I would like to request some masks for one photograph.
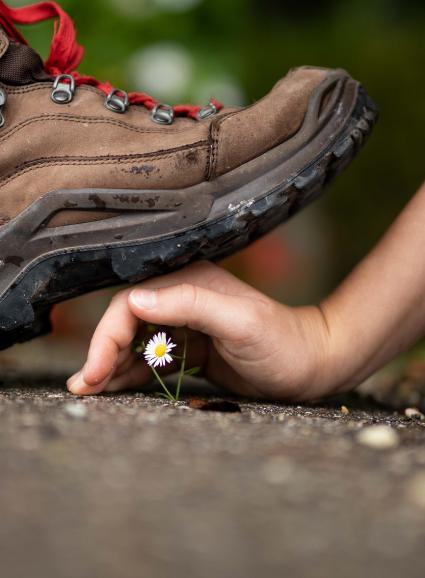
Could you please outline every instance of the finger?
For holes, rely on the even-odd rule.
[[[230,295],[226,295],[198,286],[185,283],[184,284],[152,290],[136,288],[131,291],[128,298],[129,307],[134,315],[143,321],[162,325],[185,326],[208,335],[222,339],[236,340],[245,337],[248,329],[246,326],[249,321],[249,315],[244,314],[252,307],[250,300]]]
[[[108,392],[123,391],[121,390],[138,388],[148,384],[153,378],[153,374],[144,359],[134,360],[131,367],[130,367],[124,372],[115,376],[105,385],[104,390]]]
[[[115,295],[93,334],[89,349],[87,360],[82,372],[84,383],[90,386],[95,386],[102,382],[112,373],[119,363],[120,357],[126,359],[131,351],[131,346],[139,326],[139,321],[128,307],[128,289]]]
[[[93,385],[87,384],[84,378],[84,374],[85,366],[79,371],[67,380],[67,386],[70,392],[76,395],[92,395],[96,393],[100,393],[105,387],[108,382],[114,377],[123,373],[130,367],[134,360],[133,358],[134,354],[131,347],[129,347],[119,353],[116,366],[111,371],[101,382]],[[94,391],[93,387],[97,387]]]
[[[90,385],[85,382],[83,374],[83,370],[81,370],[67,380],[67,387],[70,392],[75,395],[79,395],[83,396],[88,395],[96,395],[102,392],[107,384],[113,377],[113,372],[106,376],[106,378],[100,382],[94,385]]]

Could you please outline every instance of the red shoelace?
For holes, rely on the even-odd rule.
[[[25,44],[26,40],[16,28],[15,24],[21,25],[32,24],[51,19],[56,19],[54,23],[54,30],[49,57],[44,64],[45,72],[53,77],[62,74],[69,74],[74,77],[77,86],[84,84],[93,86],[99,89],[107,95],[115,88],[108,82],[102,82],[93,77],[79,74],[76,70],[84,56],[84,48],[77,43],[75,26],[70,16],[55,2],[43,2],[18,8],[10,8],[4,2],[0,0],[0,23],[10,38]],[[145,93],[130,92],[128,95],[130,104],[137,104],[145,106],[149,111],[161,103]],[[187,116],[196,119],[199,112],[203,107],[192,105],[177,105],[172,107],[176,116]],[[212,98],[211,102],[219,111],[223,105]]]

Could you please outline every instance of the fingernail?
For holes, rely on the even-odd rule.
[[[134,289],[130,294],[130,298],[134,305],[141,308],[146,309],[152,309],[156,307],[157,301],[157,295],[156,291],[145,290],[139,289]]]
[[[78,371],[78,372],[74,374],[70,377],[68,378],[67,382],[66,382],[68,386],[70,386],[77,380],[81,373],[81,371]]]
[[[84,380],[83,378],[82,371],[80,371],[69,379],[67,383],[68,388],[72,391],[76,389],[77,388],[83,387],[87,387],[87,385]]]

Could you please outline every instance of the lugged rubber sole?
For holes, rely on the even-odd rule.
[[[308,203],[315,199],[332,178],[346,167],[364,143],[377,118],[377,108],[359,84],[355,83],[350,89],[354,95],[344,115],[341,106],[334,125],[312,137],[311,141],[288,158],[284,143],[229,174],[208,183],[181,192],[182,203],[175,203],[181,219],[176,230],[170,234],[170,217],[177,218],[168,205],[159,207],[158,220],[160,228],[141,240],[134,237],[138,229],[134,225],[122,225],[124,233],[113,235],[108,241],[100,242],[106,235],[100,228],[93,238],[99,241],[87,246],[67,247],[65,242],[71,235],[62,235],[63,248],[29,257],[28,263],[13,263],[18,270],[10,281],[5,275],[5,286],[0,296],[0,350],[51,331],[49,315],[53,304],[89,291],[122,283],[134,283],[155,275],[169,272],[197,259],[218,260],[242,248],[290,217]],[[67,191],[68,198],[93,199],[100,203],[123,194],[140,195],[140,203],[148,203],[152,196],[158,199],[165,198],[171,191],[126,191],[87,190],[83,191]],[[46,241],[46,230],[33,237],[31,246],[34,251]],[[198,212],[190,210],[190,204],[200,198]],[[33,214],[29,210],[21,219],[31,219]],[[183,210],[185,195],[191,200]],[[10,232],[12,242],[16,242],[16,236]]]

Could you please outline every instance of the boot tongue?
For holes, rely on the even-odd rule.
[[[36,51],[26,45],[9,39],[2,28],[0,26],[0,82],[10,85],[24,85],[42,81],[48,81],[52,79],[44,70],[43,61]]]

